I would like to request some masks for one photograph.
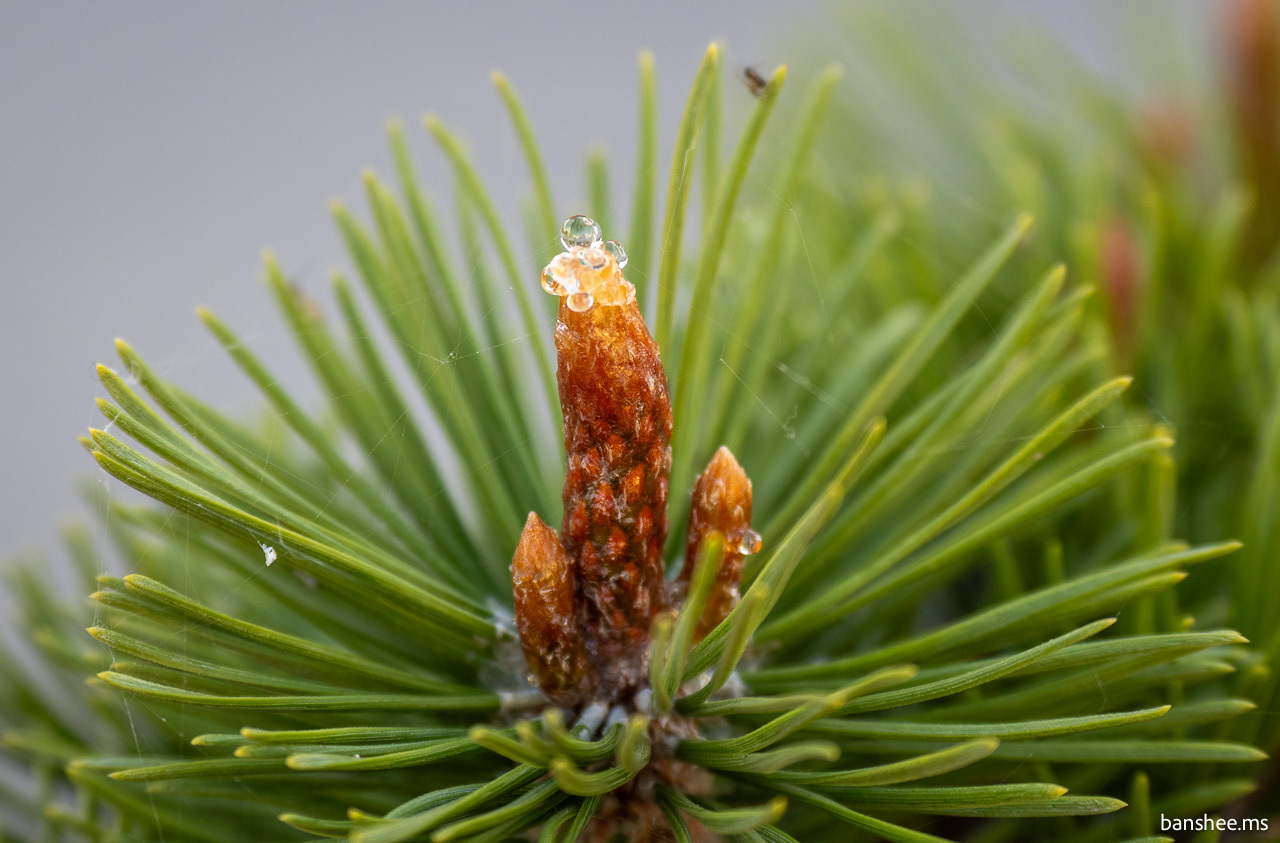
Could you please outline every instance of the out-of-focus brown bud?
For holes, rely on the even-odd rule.
[[[1270,254],[1280,236],[1280,11],[1275,0],[1232,0],[1226,7],[1226,59],[1231,102],[1235,118],[1237,139],[1244,172],[1252,186],[1255,201],[1248,246],[1254,257],[1263,258]]]
[[[1119,368],[1128,372],[1133,366],[1137,339],[1137,311],[1141,289],[1141,271],[1139,243],[1131,225],[1121,218],[1113,217],[1103,225],[1099,247],[1099,256],[1102,287],[1108,310],[1108,315]]]
[[[1188,163],[1196,149],[1197,140],[1195,123],[1192,115],[1185,106],[1172,99],[1159,99],[1148,104],[1141,110],[1139,127],[1140,139],[1143,147],[1156,166],[1162,170],[1173,170],[1184,166]]]
[[[706,469],[696,480],[692,496],[686,543],[685,562],[680,578],[686,585],[691,578],[702,541],[711,531],[718,531],[726,537],[726,551],[709,598],[696,629],[695,638],[701,639],[723,620],[737,604],[742,570],[745,556],[758,551],[761,539],[751,528],[752,504],[752,485],[743,469],[729,450],[722,446],[716,452]]]

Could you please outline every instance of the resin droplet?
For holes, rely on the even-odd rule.
[[[580,264],[571,253],[566,252],[558,255],[546,266],[541,277],[541,284],[546,291],[554,295],[568,295],[579,290],[578,273]]]
[[[627,255],[622,245],[615,240],[608,240],[603,243],[602,249],[611,255],[619,268],[625,268],[627,261]]]
[[[604,249],[592,246],[583,248],[577,252],[578,258],[581,264],[590,270],[599,271],[607,267],[610,261],[610,255]]]
[[[582,313],[591,309],[594,304],[594,298],[590,292],[576,292],[567,296],[566,300],[566,304],[569,309],[578,313]]]
[[[571,297],[581,293],[567,306],[575,312],[584,312],[594,306],[620,306],[635,302],[635,290],[633,285],[622,276],[622,267],[626,261],[626,254],[616,242],[602,243],[600,228],[593,220],[581,215],[567,219],[562,227],[562,241],[566,250],[556,256],[548,263],[541,276],[541,284],[547,292],[560,297]]]
[[[714,531],[729,537],[725,554],[695,634],[699,640],[717,626],[738,603],[739,585],[745,556],[758,551],[761,541],[759,535],[750,528],[752,509],[752,484],[728,448],[721,447],[713,457],[705,471],[697,478],[692,495],[686,545],[685,564],[679,580],[686,585],[691,579],[702,541]]]
[[[601,228],[594,220],[583,215],[576,215],[567,219],[561,227],[561,241],[565,249],[570,249],[574,247],[585,247],[598,246],[602,238]]]

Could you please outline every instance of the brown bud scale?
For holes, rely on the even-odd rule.
[[[534,514],[530,513],[513,557],[512,574],[515,615],[525,657],[543,690],[552,701],[565,704],[576,703],[590,681],[591,668],[579,629],[574,568],[555,531]]]
[[[563,545],[576,566],[588,643],[601,680],[618,687],[638,683],[644,671],[641,661],[653,617],[666,606],[662,551],[667,532],[667,500],[672,418],[665,377],[658,351],[634,300],[620,305],[598,305],[578,313],[562,301],[555,336],[558,358],[557,376],[563,414],[567,467],[563,499],[566,516]]]

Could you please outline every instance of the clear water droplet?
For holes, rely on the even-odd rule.
[[[758,532],[751,529],[746,529],[740,536],[738,542],[737,551],[743,555],[751,555],[756,553],[760,550],[762,543],[762,539]]]
[[[603,243],[602,249],[612,256],[620,269],[625,267],[627,263],[627,255],[622,245],[615,240],[608,240]]]
[[[594,298],[590,292],[576,292],[566,297],[566,303],[570,310],[580,313],[590,310],[594,304]]]
[[[576,215],[567,219],[563,224],[561,230],[561,241],[564,248],[598,246],[602,238],[601,228],[594,220],[583,215]]]

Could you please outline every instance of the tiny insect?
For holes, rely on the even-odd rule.
[[[767,85],[767,81],[754,66],[748,65],[743,67],[740,73],[740,77],[752,95],[758,99],[762,96]]]

